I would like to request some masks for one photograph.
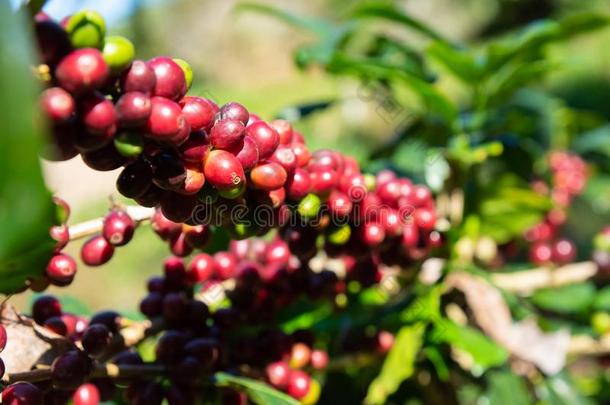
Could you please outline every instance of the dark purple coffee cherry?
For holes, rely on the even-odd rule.
[[[28,382],[17,382],[8,386],[3,390],[1,395],[3,404],[18,405],[43,405],[43,395],[41,390],[34,385]]]
[[[134,91],[126,93],[117,101],[116,108],[118,115],[118,121],[122,127],[129,128],[138,127],[146,123],[151,113],[152,105],[149,96],[143,93]]]
[[[140,92],[150,96],[154,90],[156,82],[156,78],[154,70],[145,62],[141,60],[134,60],[129,68],[122,76],[120,82],[121,89],[123,93],[134,92]]]
[[[112,334],[106,326],[102,324],[93,324],[86,329],[83,335],[81,342],[86,353],[91,356],[98,356],[104,352],[109,347],[112,338]]]
[[[51,371],[53,386],[59,389],[70,390],[75,389],[80,385],[84,383],[89,376],[92,370],[92,362],[85,354],[77,350],[71,350],[57,357],[53,362],[51,366]]]
[[[124,196],[128,198],[137,198],[143,195],[148,190],[151,185],[153,176],[153,169],[150,163],[142,158],[126,165],[117,178],[116,186],[118,191]]]

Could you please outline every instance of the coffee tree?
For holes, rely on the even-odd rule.
[[[610,230],[599,220],[582,249],[569,233],[572,208],[607,172],[607,122],[564,106],[572,121],[559,127],[550,105],[559,101],[535,86],[555,66],[546,53],[547,46],[608,25],[608,16],[589,13],[536,23],[515,34],[468,49],[451,42],[399,10],[384,4],[359,5],[340,23],[298,16],[260,5],[241,5],[242,10],[266,13],[313,32],[319,41],[296,50],[298,66],[321,65],[329,74],[356,76],[368,98],[408,108],[411,114],[397,126],[396,136],[361,162],[333,149],[310,150],[304,137],[285,116],[266,121],[238,102],[223,103],[189,94],[194,72],[185,60],[162,56],[141,60],[129,39],[107,33],[103,17],[86,9],[56,22],[31,3],[29,12],[13,14],[3,2],[0,46],[2,151],[0,230],[0,291],[9,297],[3,301],[0,333],[2,404],[96,404],[100,403],[167,404],[426,403],[583,403],[608,401],[608,381],[603,372],[610,330],[610,290],[603,285],[610,269]],[[150,226],[167,247],[169,257],[159,265],[160,275],[145,281],[148,293],[140,301],[141,320],[110,310],[87,316],[66,311],[57,297],[39,294],[29,309],[17,310],[9,296],[28,290],[42,292],[50,285],[66,287],[81,274],[65,247],[77,243],[85,266],[101,266],[110,261],[116,249],[127,249],[143,226]],[[79,158],[95,171],[120,170],[116,180],[117,198],[104,217],[76,224],[71,221],[69,203],[45,190],[38,158],[52,160]],[[370,19],[387,19],[425,38],[424,48],[361,27]],[[452,101],[438,84],[445,76],[464,84],[466,96]],[[290,109],[301,120],[334,104],[327,102]],[[583,364],[594,370],[583,378]]]

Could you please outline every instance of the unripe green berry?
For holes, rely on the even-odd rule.
[[[371,192],[375,190],[376,186],[376,179],[374,175],[370,174],[364,174],[365,186],[367,190],[367,191]]]
[[[225,189],[220,189],[218,190],[218,194],[222,197],[228,199],[234,199],[240,197],[245,191],[245,184],[246,183],[242,182],[237,185],[233,187]]]
[[[104,39],[106,32],[106,26],[103,17],[97,12],[90,10],[82,10],[72,15],[69,19],[66,25],[66,30],[70,38],[72,45],[76,48],[94,48],[101,49],[104,44]]]
[[[173,61],[180,66],[184,73],[187,87],[187,91],[191,87],[193,79],[193,72],[192,68],[188,62],[182,59],[178,58],[174,58]]]
[[[137,134],[126,132],[124,132],[115,137],[114,141],[114,145],[118,152],[122,155],[129,158],[133,158],[138,156],[142,153],[143,149],[143,140],[141,136]]]
[[[610,315],[606,312],[595,312],[591,318],[591,325],[593,329],[597,334],[602,335],[606,334],[606,333],[610,332]]]
[[[316,217],[319,211],[321,204],[321,200],[317,195],[313,194],[309,194],[302,199],[297,208],[297,211],[302,217],[311,219]]]
[[[351,236],[351,228],[349,224],[345,224],[345,225],[332,229],[328,232],[327,236],[327,240],[331,243],[337,245],[343,245],[348,242]]]
[[[112,73],[119,73],[130,66],[135,57],[135,48],[132,42],[123,36],[110,36],[106,38],[103,49],[103,57],[106,63],[109,67]]]

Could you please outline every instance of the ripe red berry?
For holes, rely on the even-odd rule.
[[[179,104],[186,119],[189,123],[192,131],[197,131],[202,130],[209,131],[214,124],[215,116],[219,110],[217,105],[211,100],[193,96],[186,96],[181,100]]]
[[[170,58],[161,56],[152,59],[147,62],[148,66],[152,68],[156,77],[156,81],[153,93],[156,96],[164,97],[176,101],[180,100],[187,93],[187,86],[184,72],[181,67]]]
[[[329,361],[329,357],[327,352],[322,350],[313,350],[311,353],[311,365],[313,369],[320,370],[324,370],[328,365]]]
[[[240,186],[245,182],[245,177],[243,169],[240,162],[234,155],[229,152],[221,150],[214,150],[209,153],[204,164],[204,173],[207,180],[212,185],[220,190],[231,189],[235,187]]]
[[[427,230],[433,230],[436,222],[436,215],[433,209],[427,208],[417,208],[413,213],[413,219],[416,225],[421,228]]]
[[[370,222],[363,225],[361,229],[361,237],[364,243],[370,246],[376,246],[382,243],[385,238],[385,232],[382,226],[374,222]]]
[[[151,95],[155,87],[156,81],[155,71],[145,62],[141,60],[134,60],[129,68],[123,74],[120,82],[122,93],[134,92],[134,91],[143,93],[147,95]]]
[[[116,127],[118,119],[114,106],[111,101],[100,94],[94,93],[83,98],[79,103],[79,111],[83,123],[86,129],[91,134],[106,137],[112,137],[116,131]]]
[[[176,234],[181,233],[181,225],[168,219],[168,218],[164,216],[161,210],[157,209],[153,215],[151,219],[151,224],[153,229],[161,239],[166,240]]]
[[[135,222],[125,211],[119,210],[114,210],[105,217],[102,232],[103,237],[111,244],[115,246],[122,246],[128,243],[133,237],[135,226]]]
[[[287,387],[290,380],[290,375],[291,371],[289,365],[284,361],[277,361],[266,366],[265,370],[267,379],[272,386],[279,389],[284,389]]]
[[[81,94],[98,88],[104,85],[109,75],[109,70],[100,51],[92,48],[85,48],[75,50],[63,58],[59,63],[55,71],[55,76],[61,87],[74,94]]]
[[[353,205],[351,201],[348,196],[338,191],[332,191],[327,201],[330,214],[336,218],[340,218],[348,216],[351,212]]]
[[[273,161],[281,165],[285,169],[287,173],[293,172],[297,167],[297,160],[292,148],[286,145],[279,145],[269,160]]]
[[[270,264],[287,265],[290,259],[291,254],[287,243],[280,239],[276,239],[268,244],[265,249],[264,256],[264,260],[266,264]]]
[[[293,132],[292,125],[289,121],[278,119],[271,122],[270,125],[273,128],[278,132],[279,136],[279,143],[283,145],[287,145],[292,143],[293,137]]]
[[[250,173],[250,179],[254,187],[260,189],[269,191],[277,189],[281,187],[285,184],[287,177],[286,171],[280,164],[273,162],[262,162],[252,169]]]
[[[217,277],[221,280],[228,279],[234,277],[236,272],[238,261],[236,257],[232,253],[228,252],[218,252],[213,256],[214,262],[214,267]]]
[[[244,171],[248,171],[252,169],[257,164],[259,160],[259,156],[258,147],[255,141],[249,136],[245,136],[243,140],[243,146],[236,152],[232,150],[231,151],[236,157],[242,165]]]
[[[114,253],[114,248],[102,235],[98,235],[92,237],[87,241],[83,245],[81,249],[81,259],[87,266],[99,266],[108,262],[112,257]]]
[[[381,329],[377,335],[377,350],[381,353],[385,353],[389,352],[393,345],[395,339],[394,335],[390,332]]]
[[[567,239],[558,239],[552,246],[552,259],[554,263],[560,264],[564,264],[568,263],[572,261],[576,258],[576,247],[573,242]]]
[[[45,90],[40,97],[41,106],[42,110],[48,118],[54,122],[64,122],[71,118],[75,111],[75,102],[72,96],[66,91],[60,87],[53,87]]]
[[[209,139],[212,146],[218,149],[231,150],[240,150],[243,146],[245,133],[244,130],[244,125],[239,121],[235,119],[226,118],[215,123],[210,132]]]
[[[290,146],[295,156],[297,163],[297,167],[303,167],[307,166],[311,158],[311,154],[309,150],[305,144],[293,142]]]
[[[137,127],[145,124],[151,114],[152,106],[149,96],[143,93],[134,91],[126,93],[117,101],[116,108],[118,116],[118,120],[122,127]]]
[[[312,192],[318,195],[323,196],[327,195],[336,187],[338,183],[339,177],[336,171],[329,168],[320,168],[315,171],[310,173],[311,187]]]
[[[70,390],[75,389],[87,379],[92,369],[92,364],[90,359],[83,353],[77,350],[71,350],[57,357],[53,362],[51,366],[51,374],[54,387],[61,389]]]
[[[51,258],[46,269],[46,275],[53,284],[63,286],[70,284],[74,278],[77,268],[76,262],[69,256],[65,254],[57,254]]]
[[[192,132],[186,142],[180,146],[181,157],[185,162],[197,165],[202,165],[211,148],[207,133],[201,130],[201,131]]]
[[[60,251],[65,247],[69,241],[69,228],[66,224],[51,227],[50,232],[50,236],[57,242],[53,251],[58,252]]]
[[[5,349],[7,342],[7,335],[6,328],[2,325],[0,325],[0,352],[1,352]]]
[[[195,256],[191,261],[188,268],[187,278],[191,284],[195,284],[210,280],[215,273],[215,261],[211,255],[204,253],[202,253]]]
[[[43,395],[41,390],[34,385],[28,382],[17,382],[8,386],[3,390],[1,395],[3,403],[14,405],[43,405]]]
[[[150,137],[154,140],[163,143],[178,145],[184,142],[188,137],[190,130],[190,126],[185,118],[179,105],[170,99],[162,97],[153,97],[151,100],[151,112],[146,124],[146,128]]]
[[[271,127],[266,123],[262,121],[258,121],[247,126],[245,130],[246,135],[251,137],[257,144],[259,153],[259,158],[260,160],[268,158],[271,156],[279,144],[279,134]]]
[[[72,400],[75,405],[97,405],[100,403],[101,399],[100,393],[96,385],[89,383],[79,386],[78,389],[73,393]]]
[[[244,126],[248,124],[249,120],[249,113],[247,109],[242,105],[238,103],[234,102],[230,102],[220,107],[220,113],[221,119],[230,119],[240,121]]]
[[[310,347],[303,343],[299,342],[293,345],[291,350],[290,359],[290,364],[292,368],[299,369],[305,367],[310,362],[311,356],[311,351]]]
[[[530,247],[529,257],[531,262],[537,265],[542,265],[547,264],[552,261],[553,251],[551,245],[545,242],[537,242]]]
[[[288,382],[287,390],[288,394],[297,399],[300,399],[306,396],[309,391],[311,384],[311,377],[306,373],[300,370],[294,370],[290,372],[289,384]]]
[[[95,324],[89,326],[84,332],[81,341],[84,351],[91,356],[97,356],[101,354],[109,347],[112,338],[112,334],[106,326],[102,324]]]
[[[309,193],[311,189],[311,185],[310,174],[305,169],[297,168],[292,174],[288,176],[285,186],[287,193],[287,197],[292,200],[298,201],[305,197]]]

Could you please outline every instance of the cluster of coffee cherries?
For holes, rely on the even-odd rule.
[[[532,243],[529,253],[530,261],[536,265],[553,264],[567,264],[576,258],[576,247],[572,241],[566,238],[559,237],[560,230],[567,217],[567,210],[573,198],[581,193],[586,185],[587,177],[587,170],[586,163],[577,155],[569,152],[557,151],[551,153],[549,157],[549,165],[551,173],[550,187],[543,181],[536,181],[531,185],[536,192],[551,197],[554,207],[546,216],[544,220],[534,226],[525,233],[525,239]]]

